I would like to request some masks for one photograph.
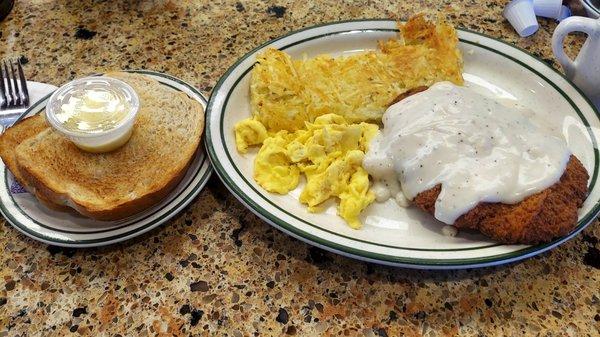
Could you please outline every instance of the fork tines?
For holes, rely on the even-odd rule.
[[[27,107],[29,104],[29,96],[27,88],[27,85],[22,66],[19,59],[13,60],[5,60],[0,63],[0,109]]]

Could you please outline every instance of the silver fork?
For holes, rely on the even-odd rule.
[[[0,110],[29,107],[29,95],[27,85],[22,66],[19,59],[12,60],[4,60],[0,65]]]

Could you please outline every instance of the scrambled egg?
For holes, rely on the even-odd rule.
[[[344,117],[333,114],[327,114],[316,118],[313,123],[306,123],[306,129],[290,132],[284,129],[265,138],[255,160],[254,178],[262,188],[270,192],[284,194],[298,187],[301,173],[306,176],[306,185],[301,193],[299,201],[307,205],[310,212],[318,212],[322,203],[333,197],[339,198],[338,214],[353,228],[359,229],[362,225],[358,217],[362,210],[374,201],[374,195],[370,188],[368,174],[362,167],[362,161],[370,141],[378,131],[378,125],[363,123],[349,125]],[[236,139],[244,140],[237,143],[239,152],[246,151],[248,144],[258,144],[264,135],[258,121],[248,118],[235,126]]]
[[[234,129],[236,137],[236,147],[240,153],[246,153],[249,146],[262,144],[267,137],[267,131],[264,125],[260,122],[254,119],[249,118],[236,123]]]

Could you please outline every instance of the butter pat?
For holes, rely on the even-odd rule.
[[[66,136],[77,146],[83,150],[96,153],[112,151],[125,144],[129,139],[132,133],[132,129],[139,106],[139,98],[133,89],[125,82],[108,77],[97,76],[82,78],[68,83],[57,90],[51,97],[46,108],[47,119],[54,129]]]

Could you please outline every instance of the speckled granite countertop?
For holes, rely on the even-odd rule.
[[[281,335],[454,336],[534,335],[539,336],[600,336],[600,227],[596,222],[576,238],[549,253],[512,265],[468,271],[432,272],[388,268],[352,260],[316,249],[279,232],[249,213],[214,176],[199,197],[170,223],[129,242],[99,249],[74,250],[51,247],[26,238],[3,221],[0,225],[0,336],[59,336],[68,335],[111,336],[186,336],[190,335],[257,336]],[[96,71],[123,68],[146,68],[170,73],[194,84],[208,95],[221,74],[238,58],[258,44],[292,30],[319,23],[352,18],[406,18],[413,13],[445,11],[453,23],[512,42],[554,64],[549,41],[555,22],[542,19],[540,31],[531,38],[521,40],[501,17],[504,1],[367,1],[332,5],[325,1],[116,1],[17,1],[13,12],[0,26],[0,56],[22,56],[29,79],[56,84]],[[569,50],[581,44],[581,37],[570,39]]]

